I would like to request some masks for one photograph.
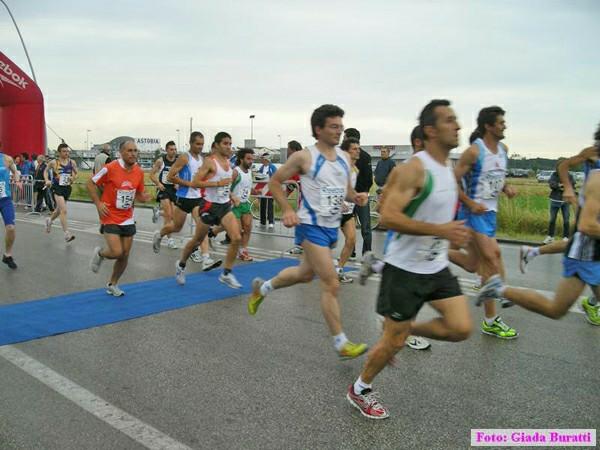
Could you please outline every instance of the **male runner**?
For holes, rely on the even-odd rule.
[[[160,215],[160,211],[162,208],[164,225],[171,223],[173,219],[173,211],[174,205],[177,199],[175,185],[168,180],[168,174],[177,157],[177,149],[173,141],[168,141],[165,147],[166,154],[157,159],[154,164],[150,175],[150,179],[157,187],[157,200],[159,203],[153,210],[152,222],[156,223]],[[173,237],[168,234],[168,248],[175,248],[175,241]]]
[[[363,207],[368,200],[367,193],[357,193],[351,185],[350,162],[346,154],[338,146],[343,130],[343,121],[344,111],[336,105],[323,105],[315,110],[310,118],[313,137],[317,140],[316,144],[294,153],[274,175],[269,184],[269,188],[282,211],[282,221],[285,227],[295,227],[295,244],[302,246],[304,251],[300,266],[284,269],[276,276],[266,282],[259,278],[254,279],[252,285],[253,291],[248,303],[248,310],[251,315],[255,314],[266,295],[274,290],[301,283],[311,282],[316,274],[319,278],[321,285],[321,306],[323,314],[333,338],[335,348],[339,356],[344,359],[358,357],[367,350],[367,344],[356,344],[349,341],[342,329],[338,297],[339,283],[333,262],[331,250],[336,244],[338,231],[341,221],[342,204],[345,199]],[[281,184],[296,174],[300,174],[300,185],[302,204],[297,214],[290,206]]]
[[[185,272],[187,260],[200,243],[205,241],[210,226],[223,225],[231,241],[227,251],[223,272],[219,277],[219,281],[237,290],[242,286],[231,271],[236,258],[241,239],[240,229],[235,216],[231,210],[230,191],[232,180],[232,170],[229,163],[229,159],[231,155],[231,136],[225,132],[220,132],[216,134],[213,144],[214,148],[213,153],[205,158],[202,165],[195,175],[190,186],[194,188],[199,188],[203,190],[203,195],[198,206],[199,220],[193,237],[183,248],[180,260],[176,261],[176,282],[181,285],[185,284]]]
[[[581,304],[582,309],[586,312],[586,319],[593,325],[600,326],[600,305],[597,301],[600,294],[600,170],[594,170],[589,176],[584,188],[582,203],[577,216],[577,231],[569,242],[563,261],[563,276],[556,290],[554,300],[549,299],[533,290],[519,289],[505,286],[503,280],[497,275],[490,278],[482,288],[477,299],[478,306],[485,298],[496,296],[502,296],[527,309],[553,319],[558,319],[565,315],[581,294],[587,285],[591,288],[594,295],[593,304],[588,298],[584,298]]]
[[[45,225],[45,232],[50,234],[53,221],[59,216],[64,235],[65,242],[69,243],[75,239],[75,236],[71,234],[68,228],[67,215],[67,202],[70,196],[72,190],[71,186],[77,176],[77,165],[70,157],[70,150],[67,144],[61,142],[57,149],[57,159],[49,162],[44,172],[44,178],[46,186],[51,188],[56,203],[56,207],[50,217],[46,218]],[[50,169],[53,173],[53,177],[50,181],[49,174]]]
[[[87,188],[91,198],[97,208],[101,223],[100,232],[104,236],[106,243],[105,248],[95,247],[90,264],[90,268],[94,273],[98,272],[101,264],[105,258],[115,260],[111,277],[106,286],[106,292],[110,295],[117,297],[125,295],[118,285],[118,281],[126,269],[136,229],[134,217],[134,201],[147,202],[152,198],[149,193],[145,192],[143,171],[137,163],[138,149],[133,141],[129,140],[121,143],[119,147],[120,158],[106,165],[87,182]],[[98,194],[98,186],[103,189],[101,199]]]
[[[201,201],[201,191],[192,185],[192,180],[204,162],[201,154],[204,144],[204,137],[201,132],[195,131],[190,134],[190,147],[189,151],[178,156],[167,175],[168,181],[179,186],[176,192],[177,197],[174,210],[172,222],[165,224],[161,230],[155,231],[153,238],[153,251],[159,254],[162,237],[180,231],[185,223],[188,214],[192,215],[197,227],[200,223],[198,207]],[[212,259],[208,251],[208,245],[207,241],[202,241],[201,247],[202,251],[202,270],[207,271],[219,266],[222,261]]]
[[[383,203],[380,207],[380,222],[389,229],[385,252],[385,262],[377,305],[377,312],[385,317],[383,335],[370,352],[362,372],[354,384],[349,386],[346,398],[368,418],[381,419],[388,417],[388,412],[371,389],[373,380],[402,348],[409,333],[436,339],[456,342],[466,339],[473,328],[466,297],[462,294],[457,278],[449,271],[448,248],[449,242],[461,247],[467,244],[470,234],[462,221],[454,221],[455,205],[458,197],[456,181],[448,159],[450,151],[458,145],[458,133],[460,127],[448,100],[432,100],[421,112],[420,121],[425,137],[425,151],[419,152],[395,169],[388,183]],[[414,323],[414,319],[426,301],[442,315],[425,323]]]
[[[20,183],[20,178],[14,160],[9,156],[2,152],[2,145],[0,142],[0,214],[3,220],[5,228],[5,250],[2,257],[2,262],[7,265],[10,269],[18,269],[12,255],[12,250],[16,236],[15,223],[15,208],[12,200],[10,175],[12,174],[15,183]]]
[[[253,183],[251,169],[254,159],[254,151],[251,149],[243,148],[237,151],[236,166],[233,170],[231,190],[231,199],[233,205],[232,211],[238,221],[239,226],[241,230],[241,246],[238,253],[238,259],[245,261],[251,261],[254,259],[249,255],[248,246],[252,229],[252,220],[251,205],[249,198],[252,188]]]
[[[496,219],[499,192],[503,192],[511,199],[518,193],[513,187],[505,184],[508,148],[501,141],[505,138],[506,122],[504,118],[505,111],[497,106],[482,108],[477,119],[477,127],[470,137],[470,147],[463,152],[455,168],[456,178],[460,188],[459,195],[463,206],[458,218],[464,218],[468,227],[473,230],[473,237],[468,250],[468,255],[477,255],[479,261],[475,265],[484,282],[495,274],[505,275],[500,248],[496,239]],[[517,331],[506,324],[496,312],[495,298],[485,302],[485,317],[481,324],[481,332],[502,339],[514,339],[518,337]],[[466,193],[462,188],[463,178],[466,188]],[[509,303],[502,306],[510,306]]]

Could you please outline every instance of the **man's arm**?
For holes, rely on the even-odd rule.
[[[108,209],[107,205],[102,202],[98,194],[97,185],[102,183],[104,178],[107,174],[109,170],[105,167],[100,170],[92,177],[89,178],[86,185],[89,194],[92,201],[96,206],[100,218],[101,218],[108,214]]]
[[[149,177],[150,179],[157,187],[161,191],[165,189],[164,185],[162,184],[158,178],[158,173],[162,170],[162,166],[163,162],[162,158],[158,158],[154,163],[151,171]]]
[[[234,188],[239,181],[237,180],[241,177],[238,176],[238,171],[234,169],[232,172],[231,185],[230,194],[230,198],[234,206],[239,206],[240,202],[241,202],[240,198],[236,196],[233,192]]]
[[[600,173],[592,173],[589,177],[585,187],[584,196],[585,194],[585,202],[582,208],[579,219],[578,230],[583,233],[596,239],[600,239],[600,224],[598,220],[600,213]]]
[[[179,172],[183,169],[184,166],[188,164],[188,155],[185,153],[179,156],[175,161],[175,162],[171,167],[167,175],[168,181],[172,183],[180,186],[184,186],[191,187],[191,182],[182,179],[178,176]]]
[[[9,169],[13,176],[13,180],[16,184],[20,182],[20,178],[19,173],[12,157],[6,156],[5,155],[7,165]]]
[[[563,200],[573,204],[577,207],[577,199],[575,194],[574,187],[569,179],[569,172],[570,168],[580,165],[593,158],[599,156],[596,147],[588,147],[580,152],[580,153],[561,162],[558,167],[558,172],[560,180],[564,187]]]
[[[364,192],[360,193],[355,190],[355,186],[352,185],[352,179],[349,174],[348,178],[346,200],[359,206],[365,206],[368,201],[368,193]],[[345,160],[351,172],[352,166],[349,156],[345,154]]]
[[[76,179],[78,175],[78,171],[76,161],[72,160],[71,161],[72,171],[71,184],[73,184]]]
[[[48,163],[44,171],[44,180],[46,185],[50,185],[52,183],[51,182],[48,177],[49,177],[49,172],[50,170],[54,170],[55,165],[55,161],[53,160]]]
[[[216,171],[215,163],[212,158],[204,158],[203,164],[200,168],[196,173],[190,185],[193,188],[210,188],[228,186],[231,182],[231,178],[222,179],[218,181],[211,181],[205,180],[209,177],[211,173]]]
[[[479,204],[465,194],[463,190],[462,179],[472,168],[479,156],[479,150],[476,145],[472,145],[464,151],[454,169],[455,176],[457,181],[460,202],[464,204],[473,214],[483,214],[488,209],[483,205]]]

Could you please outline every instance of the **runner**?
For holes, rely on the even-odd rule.
[[[470,147],[463,152],[455,168],[455,173],[460,189],[459,193],[462,206],[458,218],[464,218],[468,227],[473,230],[473,238],[469,246],[468,255],[477,255],[478,263],[473,265],[485,283],[492,275],[499,274],[504,278],[505,274],[500,248],[496,239],[496,219],[499,192],[503,192],[511,199],[518,193],[513,187],[505,184],[508,148],[501,141],[505,136],[506,124],[504,116],[505,112],[498,105],[481,109],[477,119],[477,127],[470,137]],[[485,334],[504,339],[514,339],[518,337],[517,331],[506,324],[496,312],[495,298],[485,302],[485,315],[481,325],[481,331]],[[513,305],[509,303],[505,303],[504,307]],[[463,181],[467,192],[463,191]]]
[[[168,180],[168,174],[177,157],[177,149],[173,141],[168,141],[165,147],[166,154],[156,160],[151,171],[150,176],[151,181],[157,186],[157,200],[159,203],[153,210],[152,222],[157,224],[161,208],[164,222],[164,226],[172,222],[173,218],[173,211],[174,205],[177,199],[176,194],[176,189],[174,184]],[[167,235],[169,248],[176,248],[174,239],[171,235]]]
[[[581,307],[584,311],[588,322],[593,325],[600,326],[600,305],[598,301],[600,292],[600,171],[594,170],[589,176],[583,192],[582,204],[577,216],[577,230],[570,241],[563,260],[563,276],[555,292],[554,300],[549,299],[533,290],[512,288],[505,286],[503,280],[497,275],[491,277],[483,287],[477,298],[477,305],[490,296],[502,296],[527,309],[553,319],[558,319],[564,316],[582,293],[587,284],[595,295],[591,298],[583,297]]]
[[[16,236],[15,221],[15,208],[12,200],[11,187],[11,182],[10,177],[12,172],[14,183],[20,183],[20,178],[14,160],[9,156],[2,152],[2,145],[0,141],[0,214],[3,220],[5,228],[5,250],[2,257],[2,262],[7,265],[10,269],[18,269],[12,255],[12,251]]]
[[[59,216],[64,235],[65,242],[69,243],[75,239],[75,236],[71,234],[68,228],[67,215],[67,204],[72,190],[71,186],[77,177],[77,167],[75,162],[70,157],[70,149],[66,143],[60,143],[57,149],[57,158],[49,163],[44,172],[44,178],[46,186],[51,188],[56,203],[56,207],[50,217],[46,218],[45,225],[45,232],[50,234],[53,221]],[[49,177],[49,170],[54,174],[51,181]]]
[[[310,118],[313,137],[317,140],[316,144],[294,153],[274,175],[269,184],[271,192],[281,208],[283,225],[287,227],[295,227],[295,243],[302,246],[304,251],[300,266],[284,269],[275,277],[267,281],[258,278],[254,279],[252,285],[253,291],[248,303],[249,314],[255,315],[261,302],[272,291],[297,284],[311,282],[315,275],[319,277],[321,285],[321,307],[337,352],[341,359],[355,358],[367,351],[367,344],[356,344],[349,341],[342,329],[339,303],[337,297],[339,286],[338,278],[334,267],[331,249],[336,245],[338,229],[341,222],[341,207],[344,199],[364,206],[368,200],[367,193],[356,193],[351,185],[349,158],[338,146],[343,129],[342,119],[345,111],[334,105],[323,105],[315,110]],[[297,214],[290,206],[281,184],[296,174],[300,174],[300,187],[302,198],[302,204]]]
[[[227,251],[223,272],[219,277],[219,281],[237,290],[242,287],[232,272],[232,270],[241,240],[240,228],[235,216],[231,210],[230,191],[233,172],[229,164],[229,159],[231,155],[231,136],[225,132],[218,132],[214,140],[214,152],[209,156],[205,158],[202,165],[195,175],[190,185],[191,188],[200,188],[204,191],[198,207],[200,219],[197,223],[194,236],[183,248],[180,260],[176,261],[176,282],[181,285],[185,284],[185,272],[187,260],[200,243],[205,241],[210,226],[217,226],[222,224],[225,230],[230,237],[230,244]]]
[[[159,254],[162,237],[180,231],[185,223],[188,214],[191,214],[197,226],[201,223],[198,208],[201,201],[201,194],[200,190],[192,186],[192,181],[203,162],[201,154],[204,144],[204,137],[201,132],[195,131],[190,134],[190,147],[189,151],[178,156],[167,175],[167,180],[178,186],[176,193],[177,197],[173,211],[173,220],[169,223],[164,225],[162,229],[155,231],[153,238],[153,251]],[[210,270],[221,265],[221,261],[211,259],[208,249],[208,244],[205,239],[201,245],[202,255],[200,259],[203,271]]]
[[[460,128],[455,114],[447,100],[432,100],[421,112],[420,121],[425,137],[425,151],[416,153],[407,162],[395,168],[386,188],[384,202],[380,207],[381,223],[389,229],[385,252],[385,262],[377,305],[377,313],[385,316],[383,335],[370,352],[362,372],[354,384],[349,385],[346,399],[365,416],[374,419],[388,418],[388,412],[371,388],[374,379],[403,347],[410,333],[435,339],[457,342],[466,339],[472,331],[472,325],[467,299],[462,293],[457,279],[449,270],[448,249],[449,241],[462,248],[468,241],[470,234],[462,221],[454,221],[455,205],[459,194],[451,165],[448,160],[450,151],[458,145],[458,132]],[[424,323],[415,323],[414,319],[426,301],[442,316]]]
[[[118,281],[126,269],[136,229],[134,217],[134,201],[147,202],[152,198],[145,190],[144,183],[144,173],[137,163],[138,149],[133,141],[129,140],[121,143],[119,147],[120,159],[113,161],[102,168],[87,182],[87,188],[90,196],[97,208],[101,224],[100,233],[104,236],[106,243],[105,248],[95,247],[90,264],[90,268],[94,273],[98,272],[104,259],[111,259],[115,261],[110,279],[106,286],[106,293],[119,298],[126,294],[118,287]],[[100,199],[97,188],[102,188],[102,194]]]

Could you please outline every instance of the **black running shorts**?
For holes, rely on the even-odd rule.
[[[72,188],[71,186],[67,186],[53,185],[52,187],[52,191],[55,195],[63,197],[65,201],[68,201],[71,194]]]
[[[124,237],[133,237],[136,233],[136,225],[134,224],[127,225],[107,224],[103,224],[100,228],[100,234],[115,234]]]
[[[231,203],[213,203],[205,199],[201,199],[199,212],[200,218],[205,224],[210,225],[219,225],[223,217],[231,211]]]
[[[177,201],[176,191],[174,187],[171,185],[166,185],[164,191],[157,190],[157,201],[165,200],[169,200],[174,203]]]
[[[188,214],[192,213],[193,209],[200,205],[201,198],[197,198],[193,199],[181,197],[177,197],[175,203],[176,206],[183,211]]]
[[[377,313],[397,321],[413,320],[425,302],[450,298],[463,295],[457,277],[453,275],[447,267],[439,272],[432,274],[420,274],[409,272],[386,263],[383,270],[377,305]]]
[[[341,228],[345,225],[345,223],[354,218],[354,214],[352,213],[348,214],[342,214],[340,229]]]

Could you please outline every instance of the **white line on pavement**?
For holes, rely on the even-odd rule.
[[[124,434],[128,436],[147,448],[154,450],[192,450],[188,446],[172,438],[92,393],[81,386],[61,375],[38,361],[12,346],[2,346],[0,350],[0,356],[75,404]]]

